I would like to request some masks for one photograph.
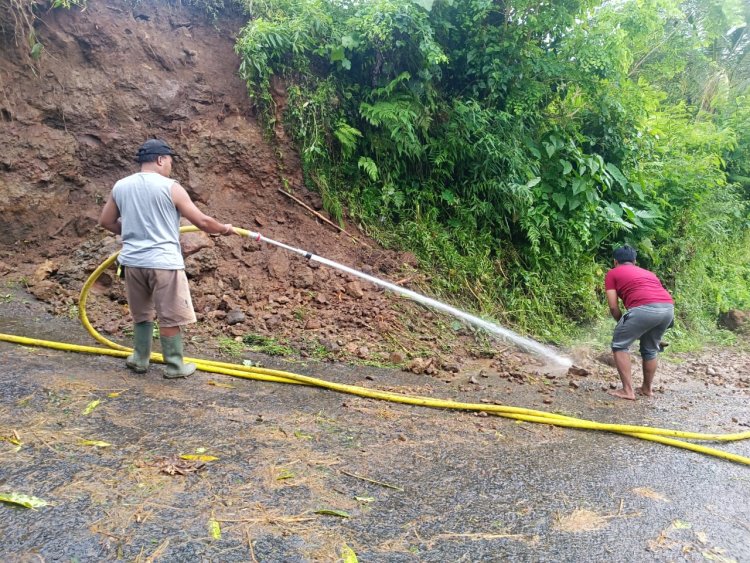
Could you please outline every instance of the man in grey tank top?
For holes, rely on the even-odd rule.
[[[158,317],[162,352],[166,366],[164,378],[182,378],[193,374],[196,368],[195,364],[183,362],[182,325],[196,322],[179,239],[179,217],[184,217],[199,229],[210,234],[230,235],[235,233],[231,224],[223,224],[199,210],[181,185],[170,178],[174,152],[164,140],[150,139],[141,146],[136,157],[141,166],[140,171],[118,181],[115,185],[101,212],[99,224],[106,229],[122,237],[123,246],[118,260],[125,269],[125,279],[128,304],[134,321],[134,352],[126,359],[126,365],[137,373],[145,373],[149,367],[154,321]]]

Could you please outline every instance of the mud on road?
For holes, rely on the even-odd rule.
[[[164,381],[157,365],[144,377],[128,373],[120,359],[60,352],[0,342],[0,492],[20,492],[46,500],[50,505],[34,510],[0,504],[0,558],[4,561],[232,561],[295,562],[343,560],[346,545],[364,562],[459,561],[747,561],[750,557],[750,467],[621,436],[519,423],[496,417],[379,402],[308,387],[242,380],[199,372],[185,381]],[[342,364],[284,361],[255,357],[266,366],[367,387],[471,402],[492,401],[534,408],[547,408],[582,418],[716,432],[740,431],[749,422],[747,390],[687,383],[651,400],[613,402],[597,382],[581,381],[576,388],[556,384],[542,396],[537,385],[487,379],[482,385],[458,385],[424,375]],[[50,316],[41,304],[19,291],[0,300],[0,332],[86,344],[92,341],[75,320]],[[718,446],[748,456],[750,442]],[[184,460],[180,454],[214,455],[214,461]],[[87,446],[85,440],[107,442],[107,447]],[[553,398],[553,406],[542,407],[541,396]]]

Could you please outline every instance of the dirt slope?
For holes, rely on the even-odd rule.
[[[135,7],[118,0],[106,3],[91,1],[85,9],[43,11],[34,29],[45,50],[39,62],[31,59],[23,42],[18,48],[13,35],[4,30],[0,74],[0,276],[22,281],[56,313],[74,314],[78,292],[87,275],[118,245],[95,222],[114,181],[136,170],[132,155],[143,140],[154,135],[168,140],[182,156],[173,173],[205,211],[220,219],[393,281],[405,278],[418,283],[413,257],[380,249],[349,224],[346,228],[358,241],[335,230],[277,191],[284,185],[312,208],[320,210],[320,198],[303,187],[297,156],[284,138],[266,139],[238,74],[238,58],[233,51],[234,39],[244,20],[239,17],[212,24],[204,15],[164,2],[144,2]],[[415,369],[449,376],[468,347],[477,347],[472,336],[442,333],[434,316],[424,310],[292,254],[239,238],[210,239],[202,235],[188,235],[185,245],[205,247],[187,261],[200,323],[190,329],[196,340],[215,341],[218,335],[236,339],[249,333],[278,336],[304,355],[404,364],[421,357]],[[119,282],[106,275],[90,308],[93,324],[114,337],[126,336],[130,323]]]

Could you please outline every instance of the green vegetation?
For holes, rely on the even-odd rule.
[[[272,337],[268,337],[261,335],[251,333],[243,336],[243,341],[252,351],[262,353],[273,356],[289,356],[295,354],[295,350]]]
[[[237,40],[242,75],[270,130],[280,117],[298,144],[308,185],[318,190],[329,213],[339,221],[345,210],[385,244],[415,251],[425,267],[436,273],[429,289],[474,310],[550,340],[565,339],[604,314],[602,286],[612,247],[626,242],[638,247],[640,264],[657,272],[678,300],[678,334],[713,336],[717,313],[731,307],[750,307],[747,203],[750,196],[750,63],[750,5],[739,0],[635,0],[605,3],[588,0],[553,2],[463,0],[408,1],[268,0],[253,3],[253,16]],[[278,116],[273,94],[282,82],[288,97],[284,113]]]
[[[228,337],[220,336],[217,341],[218,347],[224,353],[234,358],[240,358],[245,350],[245,345],[241,342]]]

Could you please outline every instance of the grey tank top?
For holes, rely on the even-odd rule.
[[[180,215],[173,202],[171,194],[171,186],[176,182],[157,173],[139,172],[118,181],[113,188],[112,195],[121,217],[123,247],[118,261],[125,266],[157,269],[176,270],[185,269],[179,239],[179,227]]]

